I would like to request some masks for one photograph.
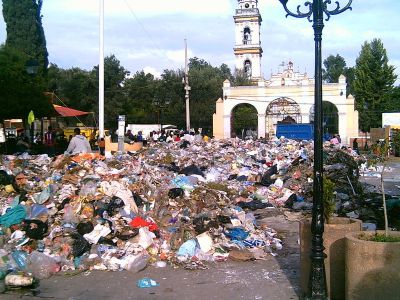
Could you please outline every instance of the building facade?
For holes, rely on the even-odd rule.
[[[283,70],[271,75],[270,79],[266,80],[262,78],[261,73],[260,61],[262,51],[261,47],[260,34],[261,17],[258,12],[257,1],[238,0],[238,8],[234,17],[236,29],[236,39],[234,51],[237,69],[241,65],[255,84],[250,86],[232,86],[228,79],[223,83],[223,98],[216,101],[216,111],[213,117],[213,133],[216,138],[231,138],[232,132],[233,110],[239,105],[245,104],[253,106],[257,114],[257,127],[258,137],[271,137],[275,135],[277,122],[306,123],[312,123],[314,116],[314,79],[303,73],[294,70],[294,65],[291,60],[284,66]],[[340,134],[343,143],[349,143],[350,138],[358,136],[358,113],[354,108],[354,98],[351,94],[346,98],[346,79],[342,74],[337,83],[323,84],[323,107],[330,107],[330,113],[323,116],[325,123],[330,118],[336,118],[336,128],[329,131]],[[244,44],[245,39],[244,34],[249,31],[245,28],[250,29],[251,39],[251,44]],[[250,61],[251,73],[245,67],[248,60]],[[247,18],[251,13],[254,20],[252,24]],[[257,53],[253,53],[253,49],[257,49]],[[241,41],[243,44],[238,45]]]
[[[235,66],[237,70],[243,70],[246,75],[254,79],[261,79],[261,62],[262,52],[260,36],[260,30],[262,19],[258,9],[258,0],[238,0],[238,7],[234,16],[235,30],[235,44],[234,48],[235,62]]]

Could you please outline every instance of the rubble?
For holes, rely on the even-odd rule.
[[[313,142],[288,140],[283,138],[270,141],[231,141],[227,140],[186,144],[182,148],[182,143],[157,143],[133,153],[109,155],[105,157],[86,155],[71,157],[59,156],[53,159],[45,155],[32,156],[25,154],[18,156],[1,156],[0,180],[0,278],[22,270],[32,273],[35,278],[46,278],[59,271],[86,269],[139,271],[149,264],[160,267],[168,265],[190,269],[207,269],[206,263],[212,261],[265,259],[269,255],[275,255],[282,247],[283,242],[277,237],[275,231],[258,223],[256,211],[274,208],[311,211],[312,203],[312,168]],[[325,174],[336,183],[337,213],[365,216],[362,210],[354,211],[359,207],[357,195],[363,189],[358,182],[357,154],[329,148],[325,154]]]

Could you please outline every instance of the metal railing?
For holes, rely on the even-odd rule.
[[[236,9],[236,15],[244,15],[259,14],[259,12],[258,8],[248,8],[246,9]]]

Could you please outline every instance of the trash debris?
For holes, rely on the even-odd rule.
[[[13,273],[11,273],[5,276],[5,285],[9,287],[25,287],[33,285],[34,281],[34,279],[33,277],[23,273],[19,273],[15,274]]]
[[[0,255],[9,261],[5,274],[28,269],[36,279],[47,278],[60,270],[126,270],[137,273],[148,265],[182,267],[186,269],[208,269],[207,263],[231,260],[242,261],[260,259],[279,253],[283,246],[273,229],[259,224],[259,219],[267,210],[274,209],[310,212],[312,207],[313,143],[282,138],[269,141],[234,141],[225,140],[206,142],[194,141],[190,143],[155,143],[135,153],[110,155],[105,158],[89,155],[70,157],[59,156],[52,159],[45,155],[0,156],[0,238],[5,241]],[[364,222],[378,224],[381,201],[373,194],[368,194],[362,208],[358,197],[363,188],[358,182],[361,159],[357,154],[327,147],[324,153],[325,175],[335,183],[336,214],[360,217]],[[140,287],[154,286],[155,281],[145,278]],[[31,284],[29,279],[23,277],[24,284]]]
[[[143,278],[137,281],[137,286],[140,288],[147,288],[159,286],[159,282],[158,284],[155,280],[148,278]]]

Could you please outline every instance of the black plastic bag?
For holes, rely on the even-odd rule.
[[[0,185],[7,185],[11,184],[13,180],[12,177],[13,176],[8,175],[6,171],[2,170],[0,170]]]
[[[136,205],[138,206],[136,207],[142,207],[144,204],[144,202],[142,198],[136,193],[132,192],[133,197]]]
[[[24,220],[23,223],[23,229],[26,233],[26,237],[27,236],[32,239],[39,240],[43,239],[44,235],[46,234],[48,229],[48,225],[40,220]]]
[[[73,238],[72,253],[74,257],[78,257],[83,255],[86,252],[90,251],[91,247],[90,243],[82,236],[80,234],[74,233],[70,235]]]
[[[167,167],[167,170],[177,173],[181,172],[180,171],[180,168],[177,166],[176,166],[175,162],[171,162],[170,166]]]
[[[278,165],[274,165],[268,169],[263,175],[261,179],[261,185],[266,186],[268,186],[272,184],[276,180],[272,179],[271,180],[271,176],[278,173],[277,166]]]
[[[187,176],[192,175],[199,175],[203,177],[204,177],[204,173],[202,172],[200,168],[193,164],[183,168],[180,172],[180,174],[183,174]]]
[[[168,193],[168,197],[174,199],[176,198],[184,195],[184,190],[181,188],[173,188],[171,189],[170,189]]]
[[[125,205],[125,204],[122,199],[115,196],[113,196],[110,202],[107,206],[106,209],[109,215],[109,216],[113,216],[114,214],[118,213],[118,209],[124,207]]]
[[[180,146],[181,149],[186,149],[190,144],[190,142],[188,141],[183,141],[181,145]]]
[[[228,180],[233,180],[237,178],[238,177],[237,174],[230,174],[228,178]]]
[[[247,209],[254,210],[261,209],[269,207],[273,207],[273,205],[269,203],[264,203],[259,200],[254,200],[250,202],[238,202],[237,205],[243,209]]]
[[[82,222],[77,225],[77,230],[79,234],[83,235],[89,233],[93,231],[94,227],[92,222]]]
[[[296,194],[292,194],[285,202],[284,207],[287,208],[292,208],[295,201],[296,202],[297,200],[297,196]]]

